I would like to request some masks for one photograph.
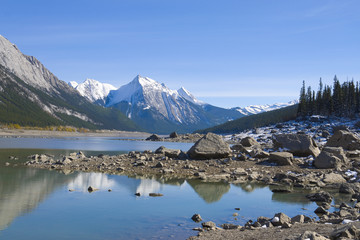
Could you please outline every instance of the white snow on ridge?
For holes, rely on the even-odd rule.
[[[249,115],[256,114],[260,113],[274,110],[282,108],[293,105],[298,103],[297,99],[286,103],[280,103],[261,105],[252,105],[242,108],[239,107],[235,108],[234,109],[245,115]]]
[[[107,108],[121,102],[126,102],[130,105],[128,116],[130,115],[132,110],[136,107],[140,107],[144,110],[153,109],[167,119],[180,123],[192,123],[198,121],[198,117],[195,113],[193,103],[201,103],[189,92],[183,88],[178,91],[170,89],[164,84],[161,84],[150,78],[138,75],[129,83],[114,91],[110,91],[107,100]]]
[[[177,89],[178,94],[187,100],[195,104],[200,105],[204,105],[205,103],[195,98],[196,97],[183,87],[181,87],[178,91]]]
[[[69,82],[69,85],[75,88],[82,96],[86,97],[89,101],[94,102],[100,100],[104,100],[107,96],[111,90],[115,90],[116,89],[113,85],[105,83],[102,83],[93,79],[87,79],[82,83],[78,84],[75,82]]]
[[[71,88],[76,88],[78,85],[78,83],[74,81],[71,81],[67,84],[69,84],[69,86],[73,87]]]

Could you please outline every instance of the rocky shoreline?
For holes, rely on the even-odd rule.
[[[303,189],[310,190],[314,195],[310,200],[317,201],[319,208],[315,210],[320,217],[316,225],[332,225],[326,233],[313,230],[319,234],[323,234],[323,238],[317,237],[308,237],[304,235],[307,229],[314,229],[314,218],[307,222],[303,219],[310,219],[304,216],[296,216],[301,220],[296,221],[280,214],[270,219],[262,217],[241,227],[237,226],[223,225],[223,229],[232,229],[225,231],[221,231],[211,223],[210,227],[203,223],[203,228],[200,229],[198,239],[260,239],[261,234],[273,234],[280,239],[346,239],[338,237],[331,237],[336,227],[343,227],[342,223],[353,227],[342,232],[352,232],[351,237],[348,233],[339,234],[343,237],[348,234],[350,240],[359,235],[358,226],[347,222],[358,220],[360,216],[359,211],[360,204],[355,204],[360,201],[360,186],[358,174],[360,173],[360,140],[355,133],[345,130],[338,130],[328,138],[327,142],[323,147],[319,147],[312,137],[302,133],[290,134],[277,134],[272,137],[272,143],[267,142],[258,142],[250,137],[245,137],[230,147],[220,136],[210,133],[204,136],[187,152],[159,147],[156,151],[132,152],[115,156],[101,155],[87,157],[81,152],[71,154],[58,159],[48,155],[33,155],[25,164],[31,167],[60,170],[66,172],[78,171],[93,172],[102,172],[112,174],[121,174],[133,176],[152,176],[156,175],[167,176],[174,178],[197,179],[210,182],[223,181],[230,183],[260,182],[272,186],[273,192],[290,192],[294,189]],[[351,206],[344,204],[338,207],[339,211],[332,213],[326,211],[330,208],[329,199],[333,199],[329,193],[322,191],[330,188],[350,196],[355,205]],[[303,237],[287,238],[286,236],[291,233],[299,235],[295,230],[281,230],[284,229],[301,229]],[[282,219],[283,217],[288,220],[279,224],[275,223],[277,218]],[[256,232],[252,229],[265,229]],[[279,230],[282,234],[278,235]]]

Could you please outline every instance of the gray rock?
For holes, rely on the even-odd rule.
[[[324,147],[320,154],[315,158],[314,165],[315,167],[323,169],[330,168],[337,168],[342,166],[343,165],[348,165],[349,162],[342,148],[340,147]]]
[[[324,191],[319,191],[321,192],[306,195],[306,196],[310,201],[323,202],[329,202],[329,203],[331,202],[333,198],[329,193]]]
[[[291,218],[286,215],[287,214],[282,213],[278,213],[276,214],[275,214],[271,221],[271,223],[275,226],[280,226],[286,223],[290,223],[291,222]]]
[[[255,145],[260,145],[254,138],[250,137],[246,137],[242,139],[241,138],[240,144],[245,147],[251,147]]]
[[[304,223],[305,221],[305,216],[303,215],[298,215],[296,216],[292,218],[291,217],[291,222],[292,224],[297,223]]]
[[[162,139],[158,136],[159,135],[153,134],[147,138],[146,137],[146,141],[161,141]]]
[[[224,224],[222,224],[221,227],[226,230],[233,229],[238,229],[241,227],[238,225],[226,223]]]
[[[248,149],[243,146],[244,145],[238,144],[234,144],[236,145],[231,146],[231,150],[233,150],[239,152],[248,154],[249,153]]]
[[[98,189],[91,186],[88,187],[88,192],[92,192],[98,190]]]
[[[329,238],[323,236],[315,232],[310,231],[306,231],[295,240],[329,240]]]
[[[349,131],[343,130],[339,130],[335,132],[334,135],[330,137],[326,144],[326,146],[333,147],[341,147],[346,150],[355,150],[360,149],[360,139],[353,133]]]
[[[328,214],[328,211],[324,208],[321,206],[319,206],[314,212],[318,214]]]
[[[178,136],[179,135],[175,132],[173,132],[168,136],[171,138],[177,138]]]
[[[195,222],[201,222],[202,220],[201,216],[199,215],[201,214],[195,214],[190,218]]]
[[[322,180],[323,182],[331,184],[334,183],[346,183],[346,179],[341,176],[343,175],[336,173],[328,173],[330,174],[325,174],[324,178]]]
[[[168,157],[171,158],[178,158],[181,153],[181,150],[175,149],[169,149],[163,146],[160,147],[154,152],[158,154],[163,154]]]
[[[350,194],[355,194],[355,192],[353,188],[352,189],[351,184],[347,183],[343,183],[343,185],[342,183],[339,189],[339,193]]]
[[[257,148],[254,149],[249,153],[251,157],[258,158],[267,158],[271,155],[269,153]]]
[[[315,157],[319,155],[320,151],[315,142],[310,136],[303,134],[281,134],[277,135],[273,135],[273,142],[275,147],[278,148],[284,148],[289,149],[289,153],[290,152],[297,156],[307,156],[311,155],[315,156]]]
[[[324,138],[327,138],[331,136],[331,135],[328,131],[324,130],[321,132],[321,136]]]
[[[348,225],[347,225],[338,229],[337,229],[331,233],[331,239],[359,239],[360,235],[360,231],[354,225],[350,224]]]
[[[272,152],[274,153],[270,153],[269,162],[274,163],[276,163],[278,165],[292,165],[293,161],[293,154],[288,152]]]
[[[216,224],[214,222],[210,221],[206,222],[203,222],[202,225],[203,228],[208,230],[212,230],[216,229]]]
[[[62,162],[63,165],[67,165],[72,163],[72,162],[69,158],[65,157],[64,158]]]
[[[154,197],[160,197],[164,195],[160,193],[159,193],[149,193],[149,196]]]
[[[199,140],[192,146],[188,152],[189,157],[193,159],[201,160],[205,159],[209,159],[224,158],[229,156],[231,152],[229,145],[225,143],[222,137],[212,133],[209,133]]]

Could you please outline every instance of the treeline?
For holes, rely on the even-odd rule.
[[[317,91],[312,90],[310,86],[306,88],[305,81],[303,81],[303,85],[301,89],[300,94],[298,113],[299,116],[322,115],[328,116],[347,117],[351,117],[360,112],[360,97],[359,82],[354,83],[354,80],[348,81],[341,84],[337,77],[335,75],[333,86],[324,85],[320,78],[319,86]]]
[[[72,132],[86,133],[91,131],[89,130],[91,129],[83,128],[78,128],[70,126],[48,126],[44,127],[32,126],[22,126],[18,124],[10,123],[11,124],[4,123],[0,123],[0,129],[9,129],[13,130],[14,129],[31,130],[50,131]]]

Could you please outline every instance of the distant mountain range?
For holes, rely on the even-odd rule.
[[[150,78],[138,75],[129,83],[116,90],[109,90],[114,88],[112,85],[99,82],[95,80],[87,80],[80,84],[72,82],[68,84],[78,90],[80,94],[92,101],[101,105],[105,102],[105,107],[112,107],[121,110],[124,114],[146,130],[152,132],[168,133],[170,131],[189,132],[197,129],[210,127],[245,116],[269,111],[293,105],[296,101],[285,103],[281,103],[270,105],[254,105],[243,108],[238,107],[229,109],[216,107],[201,101],[183,87],[177,90],[171,90],[164,84],[162,84]]]
[[[129,83],[117,89],[114,86],[91,79],[87,79],[82,83],[71,82],[67,83],[60,80],[53,74],[39,61],[35,57],[24,55],[16,46],[0,35],[0,123],[18,123],[22,125],[44,126],[55,125],[69,125],[78,127],[129,130],[139,130],[158,133],[168,133],[174,131],[182,133],[207,128],[249,115],[280,108],[293,103],[227,109],[214,106],[201,101],[183,87],[177,90],[171,90],[165,84],[161,84],[152,79],[138,75]]]

